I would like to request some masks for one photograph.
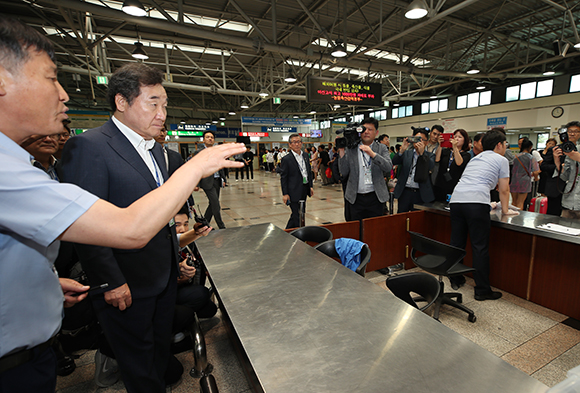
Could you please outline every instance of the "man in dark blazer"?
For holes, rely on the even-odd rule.
[[[225,175],[222,169],[213,175],[202,179],[199,184],[199,188],[203,189],[208,199],[208,206],[204,214],[205,218],[209,224],[214,216],[217,225],[221,229],[225,229],[225,225],[223,222],[221,215],[221,208],[219,199],[222,186],[222,181],[224,183]],[[213,132],[214,131],[206,130],[203,135],[203,140],[204,144],[201,150],[214,146],[215,141],[215,136]]]
[[[376,119],[367,117],[360,124],[365,127],[364,132],[360,133],[360,142],[356,147],[339,149],[339,169],[342,176],[348,178],[345,190],[345,220],[354,221],[383,215],[385,203],[389,198],[389,193],[384,178],[386,173],[391,172],[392,166],[389,152],[386,146],[375,141],[378,134],[379,123]]]
[[[398,153],[393,156],[393,165],[398,165],[398,180],[394,192],[394,197],[398,199],[398,208],[397,213],[406,212],[416,210],[412,205],[434,201],[434,195],[429,172],[433,170],[435,163],[435,158],[434,154],[428,152],[425,147],[428,139],[428,129],[415,128],[413,132],[413,136],[421,137],[421,141],[411,144],[406,137]],[[419,172],[419,176],[415,175]]]
[[[283,157],[280,165],[281,185],[284,203],[290,206],[292,212],[285,229],[300,227],[299,208],[300,210],[299,201],[303,200],[305,202],[308,196],[312,197],[314,193],[313,188],[313,181],[311,168],[307,152],[302,152],[302,143],[300,135],[296,134],[292,134],[289,138],[290,153]]]
[[[132,250],[123,250],[79,244],[77,250],[91,286],[102,288],[91,291],[93,305],[100,323],[117,360],[127,392],[165,392],[164,374],[167,368],[170,352],[171,323],[175,306],[178,258],[178,248],[174,222],[172,219],[144,248]],[[162,85],[163,75],[159,70],[139,63],[132,63],[117,70],[110,80],[108,96],[114,115],[105,125],[73,138],[66,144],[63,156],[63,176],[65,181],[74,183],[119,207],[125,207],[163,184],[169,178],[162,146],[153,139],[160,131],[165,121],[167,96]]]

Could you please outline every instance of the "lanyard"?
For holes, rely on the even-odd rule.
[[[370,156],[368,156],[368,163],[365,157],[365,152],[364,154],[362,150],[359,150],[360,154],[362,155],[363,165],[366,168],[370,167],[371,163],[372,160]]]
[[[158,188],[159,187],[161,186],[159,174],[157,170],[157,167],[156,162],[152,153],[151,150],[148,150],[153,163],[153,165],[155,172],[155,180]]]

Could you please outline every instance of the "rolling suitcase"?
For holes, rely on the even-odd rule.
[[[544,214],[548,213],[547,212],[548,202],[547,197],[534,197],[536,198],[532,198],[531,203],[530,201],[529,211]]]

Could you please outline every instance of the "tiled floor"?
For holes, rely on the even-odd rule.
[[[440,318],[441,322],[450,328],[547,385],[552,386],[565,379],[567,370],[580,365],[580,331],[567,325],[575,325],[567,317],[507,293],[500,300],[480,302],[473,299],[473,281],[468,279],[467,285],[460,289],[463,294],[463,302],[475,311],[478,320],[474,324],[467,321],[466,314],[444,306]],[[257,172],[253,181],[237,181],[231,174],[229,186],[222,190],[221,201],[223,210],[222,215],[226,227],[231,227],[270,222],[284,229],[290,214],[289,208],[282,204],[279,180],[277,174]],[[214,366],[214,374],[220,393],[241,393],[250,391],[219,313],[211,320],[202,321],[202,328],[206,333],[206,341],[208,345],[208,359]],[[340,186],[321,186],[319,181],[315,186],[314,197],[307,202],[306,225],[317,225],[344,221],[342,191]],[[86,351],[77,362],[77,369],[72,375],[58,378],[57,391],[62,393],[91,392],[125,392],[121,381],[108,388],[98,388],[93,381],[94,369],[94,351]],[[188,372],[194,365],[191,351],[177,355],[186,370],[180,384],[167,389],[168,392],[200,392],[199,382],[189,376]],[[366,274],[369,280],[386,289],[385,276],[377,272]],[[202,191],[193,195],[203,212],[208,202]]]

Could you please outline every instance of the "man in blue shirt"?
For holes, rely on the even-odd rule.
[[[137,248],[142,246],[160,230],[176,213],[201,177],[214,172],[226,165],[237,166],[224,158],[244,150],[243,145],[233,144],[209,150],[194,162],[183,166],[165,185],[125,208],[118,208],[73,185],[57,183],[41,170],[32,166],[30,155],[19,145],[32,135],[52,135],[62,131],[62,122],[66,117],[68,96],[57,80],[53,45],[37,31],[13,19],[0,16],[0,139],[0,216],[0,313],[2,324],[0,331],[0,391],[54,392],[56,383],[56,358],[50,347],[52,339],[60,327],[63,305],[71,305],[85,298],[89,288],[71,280],[59,279],[54,271],[53,264],[58,252],[60,240],[123,248]]]

